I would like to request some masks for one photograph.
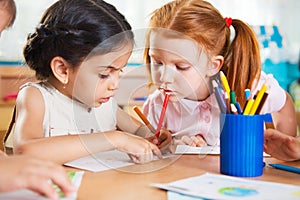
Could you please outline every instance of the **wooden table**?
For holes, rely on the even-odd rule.
[[[169,158],[142,165],[137,165],[95,173],[91,172],[85,172],[81,186],[78,192],[78,199],[87,199],[91,200],[95,199],[132,200],[138,199],[147,200],[153,199],[162,200],[167,199],[167,192],[150,186],[148,185],[151,183],[165,183],[193,176],[197,176],[206,172],[219,174],[219,156],[215,155],[202,156],[196,155],[182,155],[175,158]],[[275,169],[269,166],[265,166],[263,175],[259,177],[249,178],[248,179],[260,180],[283,183],[298,185],[300,186],[300,174],[293,173],[281,170]],[[284,162],[271,158],[263,158],[266,163],[282,163]],[[283,163],[291,166],[300,167],[300,161],[295,162],[289,162]]]

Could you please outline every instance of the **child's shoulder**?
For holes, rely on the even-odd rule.
[[[258,89],[260,89],[264,83],[265,84],[266,84],[268,88],[279,88],[277,89],[281,88],[281,87],[278,81],[273,75],[274,74],[267,74],[263,71],[262,71],[258,81],[257,88]]]
[[[22,94],[26,94],[30,95],[40,93],[39,91],[41,86],[39,86],[39,83],[32,82],[28,82],[26,83],[21,86],[20,85],[19,94],[21,93]]]
[[[21,84],[20,90],[27,89],[32,88],[30,89],[34,88],[39,90],[44,89],[50,88],[49,85],[43,82],[28,82],[26,83],[22,85]]]
[[[272,112],[276,112],[280,110],[285,104],[286,100],[286,93],[284,89],[280,86],[278,81],[274,78],[273,74],[266,74],[266,73],[262,71],[259,79],[255,89],[252,91],[254,91],[253,94],[256,94],[261,88],[263,84],[266,84],[267,87],[268,99],[265,106],[264,107],[264,111],[267,112],[271,113]]]
[[[38,107],[37,105],[43,104],[43,96],[39,89],[32,84],[31,83],[27,83],[21,86],[17,96],[16,104],[18,107],[22,106],[29,107],[27,106],[34,107]],[[30,106],[30,105],[34,105],[35,106]]]

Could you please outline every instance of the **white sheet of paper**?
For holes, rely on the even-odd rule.
[[[254,200],[277,199],[284,199],[295,200],[300,198],[300,186],[270,182],[254,180],[240,178],[222,175],[205,173],[207,174],[184,179],[164,184],[150,184],[153,186],[158,188],[192,196],[205,198],[212,199],[221,199],[228,200],[237,199]]]
[[[49,199],[45,197],[26,189],[22,189],[24,190],[19,190],[11,192],[4,193],[0,193],[0,199],[20,200],[47,200]],[[80,187],[82,179],[84,172],[82,171],[78,172],[75,172],[75,174],[72,178],[71,180],[75,187],[78,188]],[[76,200],[77,198],[77,192],[74,192],[73,194],[67,197],[61,198],[59,199],[66,200]]]
[[[220,147],[218,146],[212,146],[194,147],[186,145],[177,145],[175,152],[175,154],[194,154],[209,155],[207,154],[214,155],[219,155],[220,153]],[[268,153],[267,155],[264,151],[263,156],[266,157],[270,156]]]
[[[175,152],[175,154],[211,154],[218,155],[220,154],[220,150],[219,146],[212,146],[194,147],[186,145],[177,145]]]
[[[69,162],[64,165],[68,166],[86,170],[94,172],[98,172],[113,169],[133,165],[135,164],[129,157],[126,153],[117,150],[113,150],[113,151],[100,152],[95,154],[80,158]],[[162,157],[165,158],[169,157],[174,155],[166,155]],[[158,160],[159,159],[155,156],[154,155],[154,160]]]
[[[80,158],[69,162],[64,165],[68,166],[86,170],[94,172],[104,171],[107,170],[112,169],[133,165],[134,163],[129,157],[126,153],[115,150],[111,151],[101,152],[95,154]]]
[[[167,194],[167,199],[170,200],[207,200],[207,199],[199,197],[192,196],[179,193],[170,191],[168,191]]]

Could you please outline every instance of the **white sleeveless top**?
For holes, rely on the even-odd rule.
[[[45,113],[43,123],[44,136],[46,137],[63,135],[72,134],[79,134],[101,132],[107,131],[116,130],[116,121],[117,103],[112,97],[107,103],[103,103],[100,107],[96,108],[89,108],[85,105],[75,100],[71,99],[58,91],[57,89],[50,84],[46,82],[42,82],[36,83],[30,82],[23,85],[20,90],[28,86],[32,86],[37,88],[41,93],[44,99],[45,107]]]

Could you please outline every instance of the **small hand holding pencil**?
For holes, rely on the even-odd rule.
[[[134,106],[133,109],[148,128],[153,134],[153,135],[147,138],[146,139],[157,145],[161,150],[167,148],[171,142],[172,138],[172,136],[170,132],[162,127],[162,122],[163,122],[166,110],[169,97],[169,95],[168,94],[165,98],[162,111],[161,113],[159,122],[158,127],[156,130],[154,128],[143,113],[140,110],[137,106]]]

